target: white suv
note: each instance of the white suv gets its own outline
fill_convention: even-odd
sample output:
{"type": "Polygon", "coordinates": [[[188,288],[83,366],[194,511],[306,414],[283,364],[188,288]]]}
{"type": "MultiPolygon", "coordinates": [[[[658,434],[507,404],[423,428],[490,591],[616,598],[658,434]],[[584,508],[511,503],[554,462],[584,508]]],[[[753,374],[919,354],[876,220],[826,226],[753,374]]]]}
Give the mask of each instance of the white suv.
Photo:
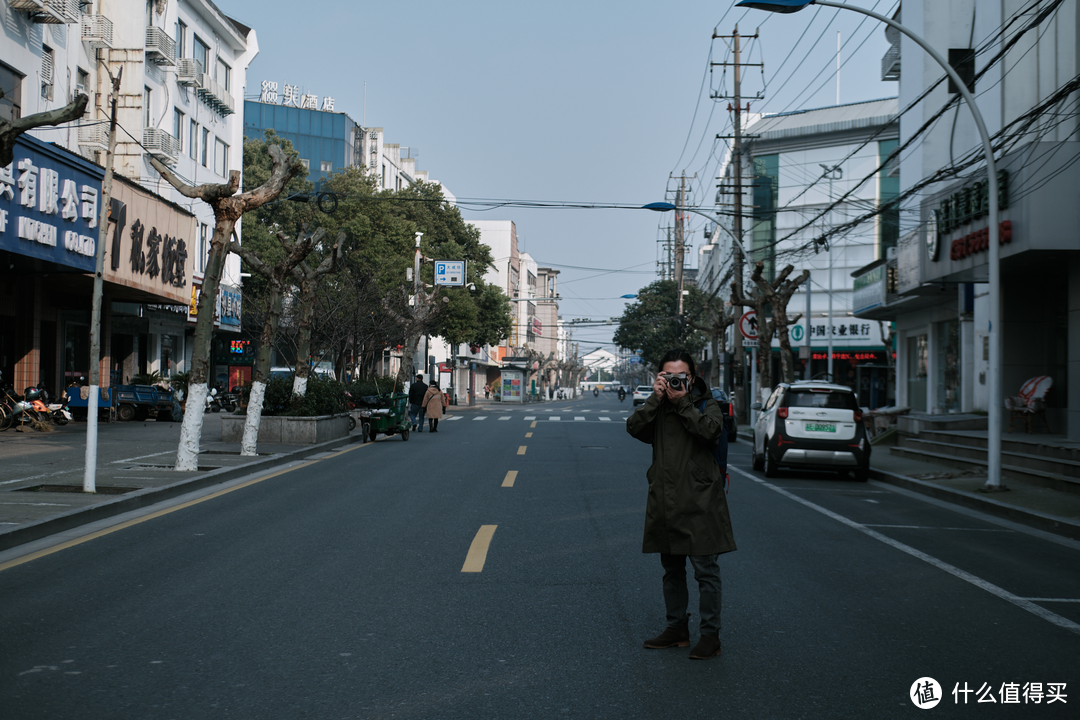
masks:
{"type": "Polygon", "coordinates": [[[644,403],[653,392],[653,387],[650,385],[642,385],[636,387],[633,393],[633,407],[644,403]]]}
{"type": "Polygon", "coordinates": [[[754,427],[752,463],[755,470],[764,470],[766,477],[775,477],[779,468],[784,467],[838,471],[842,476],[854,471],[856,480],[867,481],[871,449],[856,397],[849,387],[824,382],[797,382],[792,384],[784,383],[777,386],[765,404],[755,403],[752,407],[760,412],[754,427]]]}

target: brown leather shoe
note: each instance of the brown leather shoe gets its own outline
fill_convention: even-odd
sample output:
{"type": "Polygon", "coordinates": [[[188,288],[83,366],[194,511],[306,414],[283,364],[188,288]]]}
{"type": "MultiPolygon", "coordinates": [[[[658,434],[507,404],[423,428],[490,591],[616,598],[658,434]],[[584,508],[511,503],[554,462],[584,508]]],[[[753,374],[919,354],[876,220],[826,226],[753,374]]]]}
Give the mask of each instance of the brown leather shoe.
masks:
{"type": "Polygon", "coordinates": [[[691,651],[689,655],[690,659],[707,659],[721,655],[721,644],[717,635],[702,635],[697,645],[691,651]]]}
{"type": "Polygon", "coordinates": [[[680,623],[674,626],[666,628],[660,635],[654,638],[646,640],[643,645],[647,649],[664,649],[672,647],[688,647],[690,643],[689,640],[689,630],[688,626],[689,618],[688,614],[680,623]]]}

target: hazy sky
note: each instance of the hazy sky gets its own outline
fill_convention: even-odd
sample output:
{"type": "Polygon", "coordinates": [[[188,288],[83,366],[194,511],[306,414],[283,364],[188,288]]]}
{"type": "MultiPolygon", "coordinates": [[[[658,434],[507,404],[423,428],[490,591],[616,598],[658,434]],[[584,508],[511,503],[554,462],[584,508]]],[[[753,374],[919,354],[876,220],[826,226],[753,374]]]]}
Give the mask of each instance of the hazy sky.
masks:
{"type": "MultiPolygon", "coordinates": [[[[732,133],[728,101],[710,100],[710,93],[731,94],[731,72],[708,64],[733,60],[727,44],[711,35],[761,32],[758,40],[747,41],[743,62],[764,63],[764,68],[744,67],[743,94],[764,93],[764,99],[751,102],[751,111],[772,113],[835,105],[837,31],[842,32],[840,103],[895,96],[898,84],[880,82],[880,61],[888,47],[882,25],[857,13],[814,7],[789,16],[734,9],[732,0],[585,2],[554,0],[534,5],[476,0],[452,3],[421,0],[370,5],[336,0],[300,3],[277,0],[215,0],[224,12],[255,28],[261,50],[248,72],[247,95],[256,99],[261,80],[300,85],[303,93],[335,97],[335,109],[368,126],[385,128],[387,141],[419,150],[418,166],[460,198],[643,204],[660,200],[677,185],[669,176],[698,174],[690,198],[694,205],[710,205],[727,145],[714,137],[732,133]]],[[[514,220],[522,247],[541,264],[560,268],[560,313],[564,319],[618,317],[627,301],[615,299],[655,280],[660,238],[672,215],[639,210],[502,208],[485,212],[464,211],[465,218],[514,220]]],[[[575,330],[584,353],[610,341],[614,326],[575,330]]],[[[694,216],[688,265],[695,266],[704,219],[694,216]]],[[[850,0],[891,15],[897,0],[850,0]]]]}

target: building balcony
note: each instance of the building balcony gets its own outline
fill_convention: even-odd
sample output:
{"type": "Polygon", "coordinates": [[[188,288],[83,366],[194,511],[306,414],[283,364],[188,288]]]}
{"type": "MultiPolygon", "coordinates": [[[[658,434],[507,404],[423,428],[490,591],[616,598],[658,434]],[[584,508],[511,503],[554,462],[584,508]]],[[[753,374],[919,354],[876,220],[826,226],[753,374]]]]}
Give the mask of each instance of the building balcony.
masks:
{"type": "Polygon", "coordinates": [[[881,77],[882,81],[900,80],[901,65],[900,44],[898,40],[892,44],[882,59],[882,64],[881,77]]]}
{"type": "Polygon", "coordinates": [[[113,22],[103,15],[83,15],[81,19],[82,41],[88,44],[92,49],[113,48],[113,22]]]}
{"type": "Polygon", "coordinates": [[[146,27],[145,42],[146,59],[155,64],[172,66],[176,65],[175,40],[163,29],[156,27],[146,27]]]}
{"type": "Polygon", "coordinates": [[[179,158],[179,143],[173,136],[162,130],[155,128],[145,128],[143,132],[143,145],[146,151],[162,163],[169,166],[175,165],[179,158]]]}
{"type": "Polygon", "coordinates": [[[35,23],[48,24],[79,24],[81,15],[79,0],[10,0],[9,6],[14,10],[29,12],[31,20],[35,23]]]}
{"type": "Polygon", "coordinates": [[[230,93],[207,73],[203,73],[201,77],[201,85],[197,91],[198,96],[208,105],[222,116],[227,116],[235,113],[234,101],[230,93]]]}

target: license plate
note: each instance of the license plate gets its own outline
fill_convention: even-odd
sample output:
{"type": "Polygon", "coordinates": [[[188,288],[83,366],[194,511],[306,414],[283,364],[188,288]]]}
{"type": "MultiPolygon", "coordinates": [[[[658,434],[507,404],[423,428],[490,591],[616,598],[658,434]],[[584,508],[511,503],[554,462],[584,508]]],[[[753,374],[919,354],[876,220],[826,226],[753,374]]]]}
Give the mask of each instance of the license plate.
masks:
{"type": "Polygon", "coordinates": [[[805,426],[806,431],[811,432],[827,432],[836,433],[836,423],[829,423],[819,422],[817,423],[807,422],[805,426]]]}

